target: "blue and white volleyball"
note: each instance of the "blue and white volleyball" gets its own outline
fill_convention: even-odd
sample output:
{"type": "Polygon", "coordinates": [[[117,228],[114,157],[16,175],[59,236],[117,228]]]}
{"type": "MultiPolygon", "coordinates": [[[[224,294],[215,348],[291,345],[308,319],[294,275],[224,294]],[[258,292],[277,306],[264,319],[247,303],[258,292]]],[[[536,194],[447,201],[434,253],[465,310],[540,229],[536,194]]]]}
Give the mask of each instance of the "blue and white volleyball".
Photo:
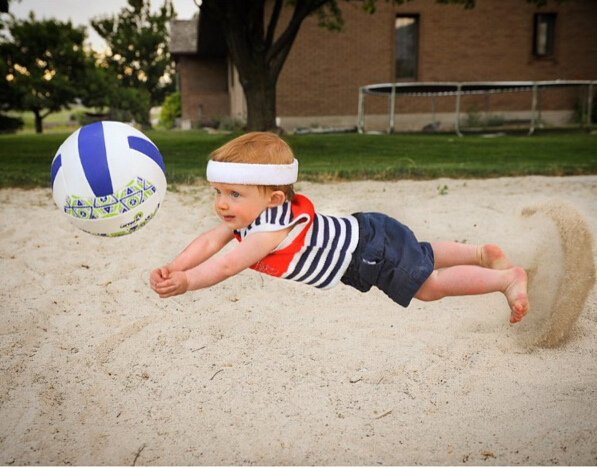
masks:
{"type": "Polygon", "coordinates": [[[57,206],[74,226],[90,234],[112,237],[130,234],[148,223],[156,214],[166,194],[167,186],[164,163],[158,148],[143,133],[129,125],[119,122],[98,122],[80,128],[68,137],[58,149],[51,166],[51,178],[53,198],[57,206]]]}

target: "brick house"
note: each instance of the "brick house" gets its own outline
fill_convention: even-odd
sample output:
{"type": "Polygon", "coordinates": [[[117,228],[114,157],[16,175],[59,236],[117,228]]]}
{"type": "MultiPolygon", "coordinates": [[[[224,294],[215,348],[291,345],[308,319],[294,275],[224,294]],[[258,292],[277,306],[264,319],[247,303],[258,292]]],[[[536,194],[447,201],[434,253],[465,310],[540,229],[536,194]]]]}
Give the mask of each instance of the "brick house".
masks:
{"type": "MultiPolygon", "coordinates": [[[[376,83],[409,82],[479,82],[563,80],[597,80],[597,0],[567,0],[560,3],[550,0],[546,6],[539,8],[522,0],[477,0],[475,9],[465,10],[459,5],[441,5],[432,0],[415,0],[396,7],[380,0],[375,15],[363,13],[359,1],[339,2],[345,22],[344,32],[332,32],[318,27],[317,17],[305,20],[280,76],[277,88],[277,112],[281,126],[290,131],[299,126],[355,126],[357,119],[359,88],[376,83]]],[[[246,116],[243,93],[235,70],[227,56],[225,43],[217,27],[201,18],[172,22],[171,52],[177,63],[184,121],[187,127],[193,122],[215,116],[242,119],[246,116]]],[[[394,128],[400,130],[418,130],[432,122],[441,122],[442,128],[450,128],[454,114],[454,97],[415,97],[401,96],[396,99],[394,128]]],[[[464,96],[461,103],[463,115],[490,114],[505,119],[529,119],[531,95],[527,92],[464,96]]],[[[549,124],[570,123],[577,105],[586,102],[587,86],[541,91],[539,98],[540,119],[549,124]]],[[[367,129],[386,129],[388,116],[388,98],[366,98],[367,129]]],[[[279,24],[290,12],[287,8],[279,24]]]]}

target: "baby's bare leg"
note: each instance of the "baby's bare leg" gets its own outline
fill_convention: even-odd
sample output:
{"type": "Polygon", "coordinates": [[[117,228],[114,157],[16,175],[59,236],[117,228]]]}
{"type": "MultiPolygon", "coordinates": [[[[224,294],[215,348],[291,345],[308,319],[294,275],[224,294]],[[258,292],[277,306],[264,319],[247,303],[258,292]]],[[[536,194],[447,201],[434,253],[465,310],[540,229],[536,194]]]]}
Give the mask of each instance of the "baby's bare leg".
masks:
{"type": "Polygon", "coordinates": [[[501,270],[513,268],[508,259],[501,249],[496,245],[491,244],[481,245],[472,245],[453,242],[431,242],[434,253],[435,261],[434,269],[450,267],[458,265],[475,265],[487,268],[501,270]]]}
{"type": "Polygon", "coordinates": [[[501,292],[505,295],[511,310],[511,323],[519,322],[529,310],[527,291],[527,276],[525,270],[519,267],[511,268],[507,270],[496,270],[477,266],[461,265],[434,271],[414,297],[423,301],[432,301],[451,296],[479,295],[495,292],[501,292]]]}

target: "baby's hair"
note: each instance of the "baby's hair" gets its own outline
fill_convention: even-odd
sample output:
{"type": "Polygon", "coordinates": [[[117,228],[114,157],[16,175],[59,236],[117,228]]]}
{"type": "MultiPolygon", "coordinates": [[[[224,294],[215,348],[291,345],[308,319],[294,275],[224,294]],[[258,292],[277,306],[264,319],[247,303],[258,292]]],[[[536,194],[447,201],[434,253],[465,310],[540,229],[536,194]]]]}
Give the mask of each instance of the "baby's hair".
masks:
{"type": "MultiPolygon", "coordinates": [[[[294,160],[294,155],[292,150],[288,144],[275,134],[266,132],[252,132],[243,135],[232,140],[212,152],[210,156],[211,160],[219,162],[230,162],[250,164],[292,164],[294,160]]],[[[292,201],[294,197],[294,188],[292,184],[289,185],[271,186],[258,186],[260,190],[282,191],[285,195],[288,201],[292,201]]]]}

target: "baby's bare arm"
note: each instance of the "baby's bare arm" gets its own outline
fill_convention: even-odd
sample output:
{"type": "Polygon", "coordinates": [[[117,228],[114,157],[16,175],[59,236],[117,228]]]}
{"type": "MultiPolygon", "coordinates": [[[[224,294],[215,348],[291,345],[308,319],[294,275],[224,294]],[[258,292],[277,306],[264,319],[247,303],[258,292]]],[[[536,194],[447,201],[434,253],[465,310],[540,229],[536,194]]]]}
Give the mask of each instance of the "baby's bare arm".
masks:
{"type": "Polygon", "coordinates": [[[252,234],[246,238],[231,251],[220,257],[212,257],[192,268],[185,271],[171,271],[169,277],[152,288],[163,298],[181,294],[189,290],[196,290],[212,286],[248,268],[266,256],[279,245],[287,234],[287,230],[282,231],[252,234]]]}
{"type": "Polygon", "coordinates": [[[219,251],[234,238],[232,231],[223,223],[215,228],[199,236],[193,241],[177,256],[175,260],[168,265],[169,271],[185,271],[195,267],[210,258],[219,251]]]}
{"type": "Polygon", "coordinates": [[[211,257],[225,246],[229,242],[234,238],[233,234],[227,226],[222,224],[217,227],[201,235],[191,242],[170,264],[154,269],[150,274],[149,283],[151,288],[162,297],[168,297],[172,295],[179,294],[186,291],[186,287],[182,288],[182,284],[186,282],[186,278],[182,279],[178,274],[174,280],[173,275],[176,272],[183,272],[200,264],[211,257]],[[175,293],[174,291],[180,291],[184,288],[184,291],[175,293]]]}
{"type": "Polygon", "coordinates": [[[211,286],[220,282],[250,267],[266,256],[279,245],[287,234],[285,230],[283,231],[258,233],[248,236],[231,251],[220,257],[213,257],[194,268],[186,272],[189,283],[189,290],[199,289],[211,286]]]}

